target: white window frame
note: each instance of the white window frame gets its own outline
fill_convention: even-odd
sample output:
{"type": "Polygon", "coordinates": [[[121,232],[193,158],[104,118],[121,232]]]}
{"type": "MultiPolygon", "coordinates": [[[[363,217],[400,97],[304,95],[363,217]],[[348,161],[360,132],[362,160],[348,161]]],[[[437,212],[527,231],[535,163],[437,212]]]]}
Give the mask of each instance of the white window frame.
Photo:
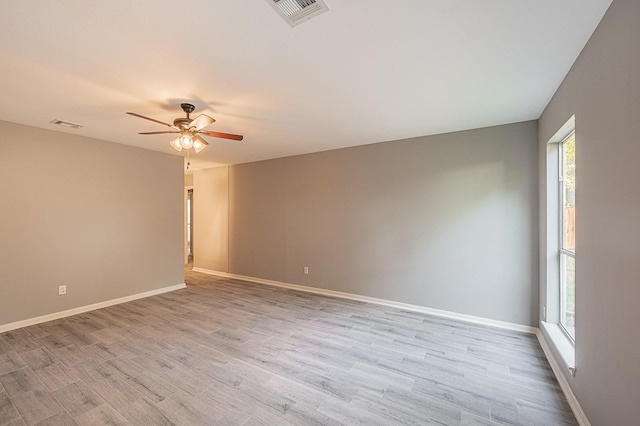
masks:
{"type": "Polygon", "coordinates": [[[545,209],[540,213],[544,215],[541,222],[541,241],[544,245],[541,252],[542,258],[541,280],[544,285],[540,311],[541,318],[540,325],[540,330],[543,336],[543,341],[549,344],[553,353],[561,360],[572,375],[576,375],[575,342],[560,324],[561,320],[561,297],[561,261],[560,253],[562,233],[561,212],[562,207],[559,181],[560,171],[560,143],[576,130],[576,116],[571,116],[568,120],[547,142],[545,152],[545,181],[546,193],[545,209]]]}
{"type": "Polygon", "coordinates": [[[565,211],[564,207],[565,203],[565,183],[566,183],[564,166],[565,162],[565,152],[564,145],[575,133],[575,125],[570,133],[564,137],[558,145],[559,185],[558,189],[559,197],[558,221],[559,219],[558,229],[560,234],[558,238],[559,274],[558,287],[560,299],[559,309],[560,308],[558,324],[574,345],[575,343],[575,337],[569,330],[565,322],[566,318],[566,285],[565,266],[567,257],[573,258],[575,263],[576,253],[564,247],[565,241],[565,211]]]}

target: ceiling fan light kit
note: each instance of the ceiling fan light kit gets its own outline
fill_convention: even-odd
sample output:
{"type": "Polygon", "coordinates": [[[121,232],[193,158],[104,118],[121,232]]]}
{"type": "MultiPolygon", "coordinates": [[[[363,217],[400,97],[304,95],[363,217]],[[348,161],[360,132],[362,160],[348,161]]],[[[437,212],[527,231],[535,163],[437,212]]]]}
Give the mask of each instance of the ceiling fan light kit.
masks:
{"type": "Polygon", "coordinates": [[[239,135],[217,132],[208,131],[202,130],[206,127],[215,122],[216,120],[202,113],[194,119],[190,119],[190,115],[195,109],[194,105],[187,103],[181,103],[181,108],[186,113],[186,117],[181,117],[177,118],[173,121],[173,125],[165,122],[137,114],[138,113],[127,112],[127,114],[154,122],[171,128],[174,130],[167,131],[145,132],[138,133],[144,135],[167,134],[181,134],[169,143],[176,151],[181,152],[184,148],[187,152],[192,149],[197,153],[201,152],[209,143],[199,135],[201,134],[207,136],[239,141],[243,140],[243,136],[239,135]]]}
{"type": "Polygon", "coordinates": [[[175,150],[179,152],[182,151],[182,147],[180,143],[180,138],[176,138],[170,142],[170,144],[175,150]]]}
{"type": "Polygon", "coordinates": [[[198,139],[195,135],[183,134],[183,135],[171,141],[170,144],[175,150],[179,152],[183,150],[183,149],[187,150],[193,148],[196,153],[200,152],[207,146],[205,142],[198,139]]]}
{"type": "Polygon", "coordinates": [[[196,138],[193,142],[193,149],[194,149],[196,153],[198,153],[204,149],[207,145],[206,141],[200,140],[202,139],[196,136],[196,138]]]}

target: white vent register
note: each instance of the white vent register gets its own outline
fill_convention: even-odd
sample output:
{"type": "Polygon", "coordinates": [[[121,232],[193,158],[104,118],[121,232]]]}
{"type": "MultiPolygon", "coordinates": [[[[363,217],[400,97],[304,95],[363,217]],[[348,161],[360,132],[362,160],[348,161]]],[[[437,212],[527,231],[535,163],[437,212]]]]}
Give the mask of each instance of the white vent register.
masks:
{"type": "Polygon", "coordinates": [[[329,10],[329,9],[324,0],[267,0],[282,17],[293,27],[298,25],[329,10]]]}
{"type": "Polygon", "coordinates": [[[59,125],[67,128],[78,129],[82,128],[85,126],[80,124],[79,124],[57,119],[55,119],[49,122],[52,124],[59,125]]]}

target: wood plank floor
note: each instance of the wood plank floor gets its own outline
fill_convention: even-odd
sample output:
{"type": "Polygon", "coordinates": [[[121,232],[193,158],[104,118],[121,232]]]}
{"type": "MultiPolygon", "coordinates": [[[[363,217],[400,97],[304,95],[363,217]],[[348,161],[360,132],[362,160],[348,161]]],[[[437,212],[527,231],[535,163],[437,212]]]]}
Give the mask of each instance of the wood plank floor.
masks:
{"type": "Polygon", "coordinates": [[[386,307],[320,296],[188,272],[186,289],[0,334],[0,425],[100,425],[104,424],[165,425],[510,425],[573,425],[577,424],[534,336],[474,325],[386,307]]]}

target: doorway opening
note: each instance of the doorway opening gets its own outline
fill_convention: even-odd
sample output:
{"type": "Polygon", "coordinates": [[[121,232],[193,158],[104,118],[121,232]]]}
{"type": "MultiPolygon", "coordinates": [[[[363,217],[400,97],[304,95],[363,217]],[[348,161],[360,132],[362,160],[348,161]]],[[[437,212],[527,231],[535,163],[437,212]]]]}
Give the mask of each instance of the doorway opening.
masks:
{"type": "Polygon", "coordinates": [[[187,218],[186,230],[187,238],[187,257],[188,265],[192,266],[193,264],[194,249],[193,248],[193,189],[189,189],[187,193],[187,206],[186,204],[187,212],[186,216],[187,218]]]}

